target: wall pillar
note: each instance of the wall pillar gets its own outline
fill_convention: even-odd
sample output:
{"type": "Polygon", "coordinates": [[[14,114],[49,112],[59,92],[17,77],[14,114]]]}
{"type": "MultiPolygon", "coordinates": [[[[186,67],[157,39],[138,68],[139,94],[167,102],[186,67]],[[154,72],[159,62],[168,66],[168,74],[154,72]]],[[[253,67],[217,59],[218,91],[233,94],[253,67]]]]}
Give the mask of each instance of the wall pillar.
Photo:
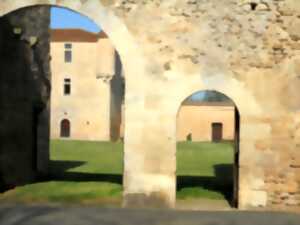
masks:
{"type": "Polygon", "coordinates": [[[254,207],[266,207],[267,203],[267,192],[265,184],[264,169],[270,161],[275,160],[272,158],[268,158],[268,144],[271,136],[271,129],[270,124],[262,117],[256,116],[240,115],[240,147],[239,170],[239,185],[238,208],[243,209],[254,207]]]}
{"type": "Polygon", "coordinates": [[[176,121],[170,110],[168,109],[168,105],[163,102],[161,96],[157,95],[148,95],[144,98],[138,95],[130,97],[136,101],[127,99],[125,110],[125,130],[124,163],[124,206],[137,207],[174,207],[176,194],[176,133],[175,131],[176,121]]]}

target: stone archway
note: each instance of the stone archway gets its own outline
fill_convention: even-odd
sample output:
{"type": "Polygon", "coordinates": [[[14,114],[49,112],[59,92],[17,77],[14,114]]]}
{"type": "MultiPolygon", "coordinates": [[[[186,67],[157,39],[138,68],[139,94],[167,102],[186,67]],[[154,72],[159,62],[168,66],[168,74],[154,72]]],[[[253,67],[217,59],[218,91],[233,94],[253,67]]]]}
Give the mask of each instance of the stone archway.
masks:
{"type": "MultiPolygon", "coordinates": [[[[86,15],[97,23],[100,21],[101,25],[112,41],[122,61],[123,66],[127,68],[126,76],[129,78],[131,74],[136,78],[141,74],[132,60],[129,60],[130,56],[138,58],[139,50],[136,46],[127,30],[125,25],[116,18],[111,12],[107,12],[103,6],[97,1],[87,1],[81,4],[72,4],[76,1],[65,1],[65,4],[61,3],[56,4],[51,1],[46,1],[41,5],[41,1],[24,1],[22,2],[1,2],[1,16],[11,13],[18,10],[29,8],[36,6],[54,6],[64,7],[86,15]],[[124,58],[127,64],[123,62],[124,58]],[[122,36],[122,39],[118,38],[122,36]]],[[[49,93],[46,93],[46,107],[42,106],[43,110],[34,123],[34,129],[38,129],[35,140],[40,140],[36,147],[37,157],[37,167],[39,172],[46,174],[47,172],[47,162],[49,159],[49,153],[46,152],[49,147],[47,143],[49,136],[49,126],[48,122],[49,116],[49,93]]],[[[43,79],[45,84],[49,85],[47,92],[50,90],[50,78],[45,76],[43,79]]],[[[130,79],[125,83],[130,85],[130,79]]],[[[29,39],[25,41],[32,41],[29,39]]]]}
{"type": "MultiPolygon", "coordinates": [[[[180,209],[182,203],[188,207],[189,203],[188,199],[192,198],[196,201],[191,204],[196,208],[198,203],[200,209],[206,209],[201,204],[201,200],[208,198],[209,200],[210,191],[215,191],[222,195],[224,199],[218,202],[216,206],[221,203],[226,207],[238,207],[239,197],[239,174],[240,124],[240,117],[239,110],[234,102],[224,94],[213,90],[199,90],[185,98],[177,112],[176,127],[176,157],[177,165],[176,174],[177,194],[184,197],[185,201],[177,197],[178,206],[180,209]],[[199,154],[203,154],[207,161],[200,161],[202,160],[199,154]],[[191,139],[185,139],[187,133],[191,139]],[[188,193],[190,188],[193,194],[188,193]],[[214,154],[210,151],[214,149],[214,154]],[[224,158],[219,158],[221,154],[224,158]],[[202,163],[206,166],[198,165],[202,163]],[[212,158],[208,157],[209,154],[212,158]]],[[[207,209],[214,206],[212,203],[207,209]]]]}
{"type": "Polygon", "coordinates": [[[178,110],[182,102],[188,96],[200,90],[211,90],[219,92],[230,98],[235,104],[239,111],[239,142],[238,173],[239,177],[238,182],[235,186],[239,188],[236,191],[237,201],[238,205],[236,206],[240,209],[246,208],[250,206],[265,206],[267,203],[266,192],[253,188],[258,180],[262,180],[264,179],[260,171],[261,169],[254,171],[258,176],[254,177],[253,176],[253,171],[249,171],[249,168],[255,167],[255,159],[248,161],[249,157],[256,158],[252,155],[256,153],[259,155],[259,152],[255,148],[257,142],[264,138],[268,139],[270,136],[269,129],[269,125],[260,121],[259,117],[263,117],[263,110],[249,90],[246,89],[243,84],[237,80],[220,73],[215,75],[207,75],[203,74],[200,76],[193,76],[179,84],[178,89],[180,89],[180,98],[176,100],[177,104],[176,113],[176,119],[178,114],[178,110]],[[260,135],[251,135],[256,129],[260,130],[260,135]],[[260,196],[254,199],[253,196],[260,196]]]}
{"type": "Polygon", "coordinates": [[[147,206],[156,204],[173,207],[175,202],[176,138],[176,113],[183,99],[198,90],[215,90],[223,93],[232,99],[240,110],[240,163],[239,208],[266,207],[288,208],[299,205],[299,138],[298,95],[299,83],[297,79],[299,69],[297,52],[299,48],[299,30],[293,29],[300,22],[296,15],[299,11],[295,0],[291,0],[279,5],[272,1],[261,5],[259,12],[255,10],[251,11],[251,2],[235,0],[230,4],[226,1],[215,0],[211,2],[198,1],[192,4],[182,1],[169,2],[165,1],[158,2],[90,0],[73,1],[65,0],[2,0],[0,4],[0,16],[22,7],[40,4],[50,4],[70,8],[90,17],[97,22],[101,22],[105,31],[111,38],[121,57],[127,77],[125,99],[126,106],[125,115],[125,154],[124,187],[125,204],[147,206]]]}
{"type": "MultiPolygon", "coordinates": [[[[258,115],[261,111],[254,98],[237,80],[231,78],[231,74],[221,75],[199,75],[199,67],[193,75],[170,78],[166,74],[163,80],[158,76],[153,76],[156,72],[156,66],[142,51],[139,44],[128,31],[124,22],[122,21],[98,1],[93,0],[81,1],[31,1],[1,1],[0,6],[0,15],[22,8],[42,4],[54,5],[71,9],[86,15],[97,23],[101,23],[104,30],[109,36],[120,55],[126,74],[125,113],[126,129],[124,138],[125,144],[125,154],[124,187],[125,205],[146,205],[150,202],[171,207],[175,204],[175,175],[176,163],[175,152],[176,152],[174,131],[176,130],[174,123],[175,114],[182,100],[191,93],[200,89],[204,89],[220,91],[230,97],[237,104],[241,114],[241,152],[245,152],[243,148],[243,142],[246,148],[254,144],[253,140],[247,141],[248,134],[243,135],[243,126],[247,126],[247,116],[258,115]],[[168,94],[160,91],[167,88],[168,94]],[[176,91],[176,97],[169,94],[176,91]],[[161,149],[159,154],[155,149],[161,149]],[[149,134],[146,130],[153,131],[149,134]],[[171,82],[173,78],[177,82],[171,82]],[[165,104],[168,100],[171,104],[165,104]],[[150,82],[154,87],[149,86],[150,82]]],[[[243,191],[251,200],[251,192],[248,185],[239,185],[246,188],[240,192],[242,202],[244,196],[243,191]]],[[[246,173],[245,181],[249,182],[249,178],[246,173]]],[[[250,200],[245,199],[246,204],[250,200]]],[[[175,74],[179,74],[180,69],[175,74]]]]}

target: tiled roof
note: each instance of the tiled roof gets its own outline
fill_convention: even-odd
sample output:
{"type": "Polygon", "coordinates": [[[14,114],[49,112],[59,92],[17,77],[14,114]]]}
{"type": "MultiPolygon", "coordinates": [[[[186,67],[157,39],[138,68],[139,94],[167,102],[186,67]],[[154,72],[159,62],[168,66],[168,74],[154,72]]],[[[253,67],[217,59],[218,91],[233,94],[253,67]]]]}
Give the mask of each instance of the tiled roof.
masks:
{"type": "Polygon", "coordinates": [[[94,33],[85,31],[80,29],[52,29],[50,30],[51,38],[51,42],[97,42],[98,40],[99,39],[104,38],[108,38],[106,34],[102,31],[98,33],[94,33]]]}

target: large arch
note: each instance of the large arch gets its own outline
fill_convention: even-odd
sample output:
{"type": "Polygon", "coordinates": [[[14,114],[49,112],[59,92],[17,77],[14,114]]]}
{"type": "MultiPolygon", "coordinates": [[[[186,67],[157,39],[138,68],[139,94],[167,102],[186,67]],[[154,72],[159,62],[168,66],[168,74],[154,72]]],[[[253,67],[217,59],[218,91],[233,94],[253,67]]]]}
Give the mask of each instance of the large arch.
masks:
{"type": "MultiPolygon", "coordinates": [[[[84,2],[78,1],[2,1],[0,4],[0,16],[3,16],[18,10],[25,9],[29,7],[40,6],[54,6],[66,8],[77,12],[93,20],[97,25],[101,24],[101,27],[103,30],[109,37],[117,52],[121,59],[124,70],[126,70],[126,78],[127,80],[126,85],[129,85],[137,79],[142,73],[140,69],[136,67],[136,63],[132,58],[140,59],[140,53],[139,49],[131,35],[127,29],[125,24],[120,20],[110,11],[100,3],[100,1],[89,0],[84,2]],[[128,78],[132,77],[133,79],[128,78]]],[[[37,166],[40,172],[47,173],[47,168],[41,163],[37,166]]],[[[45,122],[47,115],[49,116],[49,108],[45,108],[43,114],[43,122],[45,122]]],[[[41,161],[45,162],[47,155],[43,154],[43,160],[36,159],[38,162],[41,161]]],[[[37,119],[37,126],[45,126],[45,123],[41,125],[37,119]]],[[[38,146],[37,148],[38,156],[40,151],[38,146]]],[[[125,91],[125,96],[129,95],[125,91]]],[[[44,145],[39,147],[45,147],[44,145]]],[[[143,63],[142,61],[140,65],[143,63]]]]}

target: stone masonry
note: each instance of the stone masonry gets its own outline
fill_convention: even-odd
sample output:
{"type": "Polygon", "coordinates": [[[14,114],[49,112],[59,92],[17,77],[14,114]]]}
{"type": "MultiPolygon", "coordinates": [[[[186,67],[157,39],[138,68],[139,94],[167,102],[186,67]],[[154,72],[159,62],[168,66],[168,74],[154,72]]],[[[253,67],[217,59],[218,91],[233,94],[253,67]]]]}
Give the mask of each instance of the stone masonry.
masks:
{"type": "MultiPolygon", "coordinates": [[[[88,16],[101,26],[111,39],[120,56],[126,77],[125,96],[125,108],[124,205],[153,205],[174,207],[176,191],[176,114],[183,100],[195,92],[202,90],[213,90],[223,93],[233,100],[239,110],[240,122],[238,205],[241,209],[256,207],[265,208],[288,209],[300,207],[300,97],[299,93],[300,83],[300,0],[294,0],[148,0],[0,0],[0,16],[22,7],[40,4],[51,4],[70,8],[88,16]]],[[[17,85],[23,85],[18,80],[17,85]]]]}

